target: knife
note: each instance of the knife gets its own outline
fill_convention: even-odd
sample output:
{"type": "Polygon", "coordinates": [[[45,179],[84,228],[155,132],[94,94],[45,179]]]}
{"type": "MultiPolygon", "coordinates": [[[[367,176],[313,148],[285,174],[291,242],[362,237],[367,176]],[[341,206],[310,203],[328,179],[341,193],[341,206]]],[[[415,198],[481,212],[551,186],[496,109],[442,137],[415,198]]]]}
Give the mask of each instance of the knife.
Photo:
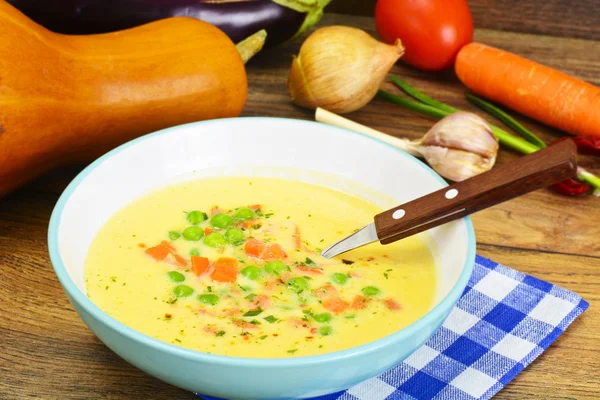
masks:
{"type": "Polygon", "coordinates": [[[330,258],[376,241],[385,245],[466,216],[533,191],[573,177],[577,174],[577,156],[576,147],[572,140],[565,140],[509,163],[497,167],[487,172],[449,186],[376,215],[373,222],[356,232],[325,249],[321,252],[322,257],[330,258]]]}

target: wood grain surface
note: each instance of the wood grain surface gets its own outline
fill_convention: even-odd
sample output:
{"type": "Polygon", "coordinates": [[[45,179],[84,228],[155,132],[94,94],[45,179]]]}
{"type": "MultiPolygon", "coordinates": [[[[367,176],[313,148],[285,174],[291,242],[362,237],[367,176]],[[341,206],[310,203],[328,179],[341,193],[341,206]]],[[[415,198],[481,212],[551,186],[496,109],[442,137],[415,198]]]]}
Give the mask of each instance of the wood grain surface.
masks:
{"type": "MultiPolygon", "coordinates": [[[[125,362],[100,343],[80,320],[69,303],[54,273],[48,258],[46,242],[47,227],[52,209],[60,193],[82,167],[60,169],[0,202],[0,399],[195,399],[193,395],[154,379],[125,362]]],[[[511,383],[497,395],[496,399],[600,399],[600,198],[565,198],[543,189],[481,212],[473,217],[478,243],[478,253],[506,265],[577,292],[591,303],[591,307],[545,352],[511,383]]],[[[494,30],[478,30],[475,39],[521,54],[600,85],[600,43],[584,40],[502,32],[494,30]]],[[[250,93],[244,115],[312,119],[312,112],[295,108],[289,101],[285,86],[292,55],[299,49],[300,40],[262,54],[248,65],[250,93]]],[[[363,109],[347,116],[358,122],[400,137],[419,138],[434,122],[380,100],[376,99],[363,109]]],[[[403,66],[398,66],[392,71],[427,93],[460,108],[476,111],[464,98],[465,90],[452,74],[428,75],[403,66]]],[[[347,24],[373,31],[372,18],[327,15],[323,24],[347,24]]],[[[557,137],[558,133],[518,115],[520,121],[549,141],[557,137]]],[[[600,174],[600,164],[597,159],[581,157],[581,164],[600,174]]],[[[515,154],[502,150],[497,163],[504,163],[517,158],[515,154]]],[[[398,92],[389,82],[384,88],[398,92]]],[[[517,3],[507,0],[503,4],[517,3]]]]}

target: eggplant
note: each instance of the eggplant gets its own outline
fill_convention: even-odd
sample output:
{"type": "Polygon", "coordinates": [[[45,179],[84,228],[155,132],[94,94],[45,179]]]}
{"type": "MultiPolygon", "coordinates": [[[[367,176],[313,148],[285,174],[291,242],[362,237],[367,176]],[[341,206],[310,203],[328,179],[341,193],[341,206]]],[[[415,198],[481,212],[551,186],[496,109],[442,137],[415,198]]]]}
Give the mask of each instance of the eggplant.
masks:
{"type": "Polygon", "coordinates": [[[81,34],[104,33],[130,28],[161,19],[178,16],[192,17],[211,23],[222,30],[236,43],[262,29],[267,31],[267,46],[273,46],[289,40],[301,34],[320,20],[324,8],[332,0],[6,0],[11,4],[37,23],[54,32],[68,34],[81,34]]]}

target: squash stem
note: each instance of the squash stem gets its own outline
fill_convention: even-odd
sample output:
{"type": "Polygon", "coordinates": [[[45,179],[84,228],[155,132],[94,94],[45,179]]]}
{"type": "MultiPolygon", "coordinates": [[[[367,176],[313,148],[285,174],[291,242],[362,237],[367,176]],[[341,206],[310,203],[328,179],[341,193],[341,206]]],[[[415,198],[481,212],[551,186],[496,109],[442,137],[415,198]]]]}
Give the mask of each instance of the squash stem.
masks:
{"type": "Polygon", "coordinates": [[[238,43],[237,42],[236,47],[242,58],[245,64],[262,49],[265,43],[267,37],[267,33],[265,29],[259,31],[238,43]]]}

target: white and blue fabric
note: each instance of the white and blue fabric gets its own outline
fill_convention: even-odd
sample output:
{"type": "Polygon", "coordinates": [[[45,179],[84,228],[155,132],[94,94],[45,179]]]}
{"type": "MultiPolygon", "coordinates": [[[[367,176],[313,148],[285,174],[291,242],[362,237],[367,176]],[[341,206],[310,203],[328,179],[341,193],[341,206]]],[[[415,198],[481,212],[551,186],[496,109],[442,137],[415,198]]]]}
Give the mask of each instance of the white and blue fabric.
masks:
{"type": "MultiPolygon", "coordinates": [[[[475,267],[467,287],[450,316],[428,342],[399,365],[376,377],[361,383],[345,391],[315,398],[311,400],[470,400],[489,399],[506,385],[529,364],[554,342],[581,313],[590,305],[575,293],[477,256],[475,267]]],[[[200,396],[208,400],[219,400],[208,396],[200,396]]]]}

